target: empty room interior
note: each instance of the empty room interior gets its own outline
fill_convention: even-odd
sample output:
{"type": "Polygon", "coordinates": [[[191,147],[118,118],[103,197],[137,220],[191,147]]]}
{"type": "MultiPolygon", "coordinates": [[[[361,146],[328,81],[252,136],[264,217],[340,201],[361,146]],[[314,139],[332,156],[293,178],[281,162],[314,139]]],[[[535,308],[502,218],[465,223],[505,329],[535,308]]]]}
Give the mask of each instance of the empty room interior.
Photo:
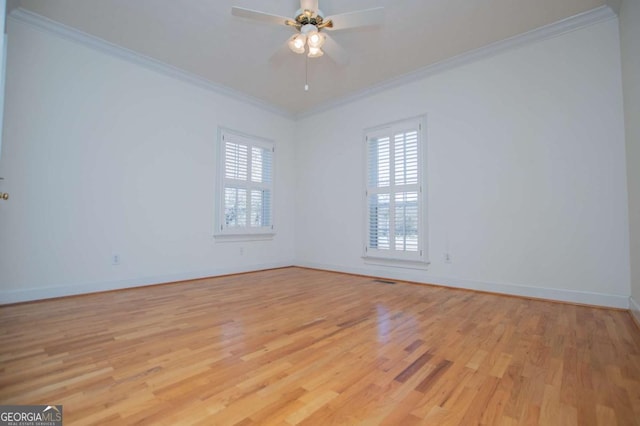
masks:
{"type": "Polygon", "coordinates": [[[0,423],[31,406],[55,411],[66,425],[118,424],[183,425],[325,425],[329,424],[442,425],[640,425],[640,0],[439,0],[411,1],[373,0],[179,0],[0,0],[2,46],[0,193],[0,423]]]}

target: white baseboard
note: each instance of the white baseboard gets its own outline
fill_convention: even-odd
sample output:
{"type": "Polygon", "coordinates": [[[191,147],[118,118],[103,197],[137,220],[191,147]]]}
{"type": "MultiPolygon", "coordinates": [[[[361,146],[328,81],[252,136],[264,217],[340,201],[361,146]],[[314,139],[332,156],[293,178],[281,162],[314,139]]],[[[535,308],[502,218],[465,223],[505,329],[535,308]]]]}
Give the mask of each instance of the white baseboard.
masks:
{"type": "Polygon", "coordinates": [[[217,268],[209,270],[136,278],[122,280],[87,283],[79,285],[69,285],[49,287],[38,287],[16,290],[0,291],[0,305],[69,296],[130,288],[204,278],[278,268],[291,266],[294,262],[279,262],[274,263],[251,265],[240,267],[217,268]]]}
{"type": "Polygon", "coordinates": [[[438,285],[449,287],[518,296],[581,304],[616,308],[629,309],[629,296],[615,295],[581,291],[527,286],[501,283],[485,282],[447,277],[433,276],[422,270],[418,279],[415,271],[406,271],[396,268],[392,270],[384,269],[336,266],[296,260],[295,265],[297,266],[376,277],[438,285]]]}
{"type": "Polygon", "coordinates": [[[302,261],[292,261],[253,265],[241,267],[218,268],[209,270],[129,279],[123,280],[50,287],[35,287],[27,289],[0,291],[0,305],[91,293],[182,281],[292,266],[297,266],[353,274],[439,285],[447,287],[473,290],[519,296],[590,305],[628,309],[640,324],[640,305],[630,297],[624,296],[587,292],[499,283],[485,282],[447,277],[439,277],[420,271],[420,277],[416,279],[416,271],[393,268],[385,269],[377,268],[347,267],[302,261]]]}
{"type": "Polygon", "coordinates": [[[640,304],[631,297],[629,297],[629,310],[631,314],[634,318],[639,326],[640,326],[640,304]]]}

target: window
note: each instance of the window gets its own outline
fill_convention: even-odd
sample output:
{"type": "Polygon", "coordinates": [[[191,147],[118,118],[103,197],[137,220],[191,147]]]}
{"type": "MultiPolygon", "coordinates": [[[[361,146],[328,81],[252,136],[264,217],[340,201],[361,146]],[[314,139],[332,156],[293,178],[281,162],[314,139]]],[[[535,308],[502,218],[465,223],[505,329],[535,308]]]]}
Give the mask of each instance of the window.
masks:
{"type": "Polygon", "coordinates": [[[219,139],[220,151],[219,205],[217,223],[217,235],[273,234],[273,158],[275,150],[273,142],[221,128],[219,139]]]}
{"type": "Polygon", "coordinates": [[[366,225],[365,256],[393,260],[426,262],[426,215],[424,190],[424,148],[421,119],[412,119],[368,130],[365,135],[366,155],[366,225]]]}

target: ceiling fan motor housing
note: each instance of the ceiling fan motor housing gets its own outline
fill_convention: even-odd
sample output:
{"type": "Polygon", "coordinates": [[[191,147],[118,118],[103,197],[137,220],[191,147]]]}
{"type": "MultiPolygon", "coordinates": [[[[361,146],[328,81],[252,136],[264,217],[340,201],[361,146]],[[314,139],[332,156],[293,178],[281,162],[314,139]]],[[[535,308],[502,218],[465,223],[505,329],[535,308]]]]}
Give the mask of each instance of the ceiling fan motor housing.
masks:
{"type": "Polygon", "coordinates": [[[332,23],[330,20],[325,22],[324,19],[324,13],[319,9],[315,11],[299,9],[296,13],[296,19],[295,17],[296,27],[299,31],[301,29],[306,25],[312,25],[319,29],[326,27],[332,27],[332,23]]]}

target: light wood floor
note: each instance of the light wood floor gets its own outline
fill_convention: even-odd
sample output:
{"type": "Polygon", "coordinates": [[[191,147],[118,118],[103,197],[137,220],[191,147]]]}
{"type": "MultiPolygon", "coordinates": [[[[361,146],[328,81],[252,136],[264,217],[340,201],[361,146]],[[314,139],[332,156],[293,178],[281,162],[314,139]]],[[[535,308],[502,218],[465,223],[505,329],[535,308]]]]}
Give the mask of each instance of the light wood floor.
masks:
{"type": "Polygon", "coordinates": [[[402,283],[393,285],[378,283],[369,278],[295,268],[277,270],[10,306],[0,307],[0,404],[64,404],[65,425],[112,424],[264,424],[334,424],[445,425],[452,424],[640,425],[640,333],[627,312],[584,307],[402,283]]]}

